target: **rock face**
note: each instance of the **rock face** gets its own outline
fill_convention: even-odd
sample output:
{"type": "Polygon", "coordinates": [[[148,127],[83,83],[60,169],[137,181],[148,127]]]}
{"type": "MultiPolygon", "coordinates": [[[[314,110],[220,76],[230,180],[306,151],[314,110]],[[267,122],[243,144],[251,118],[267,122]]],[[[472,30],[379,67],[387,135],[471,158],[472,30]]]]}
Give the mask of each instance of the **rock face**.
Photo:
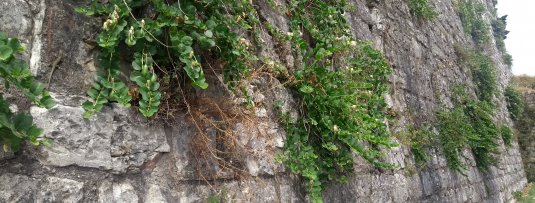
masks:
{"type": "Polygon", "coordinates": [[[519,143],[527,178],[530,181],[535,181],[535,132],[535,120],[533,117],[533,113],[535,113],[535,91],[531,90],[523,93],[524,99],[524,114],[522,118],[517,122],[515,124],[519,131],[518,141],[519,143]]]}
{"type": "MultiPolygon", "coordinates": [[[[23,55],[31,65],[32,73],[45,82],[54,62],[61,54],[62,60],[52,78],[51,89],[59,105],[50,110],[19,105],[19,110],[30,112],[39,126],[45,129],[45,137],[53,139],[53,146],[36,148],[27,145],[19,154],[7,154],[0,152],[0,202],[204,202],[210,200],[246,202],[306,202],[306,195],[300,181],[275,161],[276,153],[283,145],[284,132],[278,122],[273,103],[279,100],[286,101],[284,108],[291,108],[292,96],[275,78],[259,77],[250,82],[248,89],[256,103],[254,119],[244,119],[233,127],[238,149],[226,167],[238,167],[242,172],[230,172],[217,164],[217,160],[198,161],[207,150],[189,144],[193,139],[216,138],[215,132],[200,137],[196,129],[209,127],[193,125],[188,114],[174,115],[172,122],[148,122],[132,110],[113,105],[105,108],[103,112],[87,120],[81,117],[85,91],[94,77],[96,48],[90,43],[101,24],[99,19],[84,17],[73,10],[87,1],[62,0],[3,0],[0,4],[0,30],[20,38],[27,48],[23,55]]],[[[352,0],[357,9],[348,15],[354,35],[359,39],[371,41],[375,47],[383,51],[392,66],[391,89],[388,101],[393,110],[399,113],[398,123],[402,125],[421,123],[430,119],[437,108],[452,105],[450,100],[453,84],[471,81],[470,70],[459,65],[453,45],[472,43],[465,35],[453,1],[430,0],[440,15],[429,23],[411,16],[406,1],[390,0],[382,1],[352,0]]],[[[424,168],[416,169],[408,148],[404,145],[389,152],[387,161],[400,165],[398,169],[380,172],[359,159],[347,184],[333,183],[324,193],[325,202],[512,202],[512,193],[524,187],[526,179],[517,143],[509,148],[502,147],[498,165],[483,174],[473,165],[463,174],[449,170],[443,155],[437,150],[424,168]]],[[[253,1],[261,17],[284,31],[288,30],[289,20],[276,12],[264,1],[253,1]]],[[[293,59],[282,51],[278,52],[273,39],[266,32],[260,35],[267,45],[260,50],[262,55],[284,62],[291,66],[293,59]]],[[[502,62],[500,53],[492,45],[485,50],[494,58],[498,69],[499,89],[503,90],[510,77],[510,71],[502,62]]],[[[210,89],[198,93],[217,102],[228,98],[222,86],[212,77],[210,89]]],[[[503,94],[497,97],[497,119],[509,121],[503,94]]],[[[492,19],[492,1],[488,0],[487,20],[492,19]]],[[[470,160],[472,156],[467,150],[465,154],[470,160]]],[[[286,1],[274,0],[282,5],[286,1]]]]}

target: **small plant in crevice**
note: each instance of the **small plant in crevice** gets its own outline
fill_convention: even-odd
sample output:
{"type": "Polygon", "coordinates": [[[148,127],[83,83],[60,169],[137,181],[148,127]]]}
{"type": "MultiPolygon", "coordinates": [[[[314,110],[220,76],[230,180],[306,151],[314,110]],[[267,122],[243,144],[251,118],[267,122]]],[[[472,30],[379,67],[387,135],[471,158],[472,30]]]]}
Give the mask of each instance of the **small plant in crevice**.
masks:
{"type": "Polygon", "coordinates": [[[519,120],[522,115],[522,113],[524,109],[524,104],[522,96],[514,84],[509,84],[507,88],[505,90],[504,94],[507,104],[507,108],[509,112],[509,114],[514,121],[519,120]]]}
{"type": "Polygon", "coordinates": [[[505,145],[505,146],[510,147],[512,145],[513,135],[513,131],[505,124],[501,126],[500,131],[501,136],[505,145]]]}
{"type": "Polygon", "coordinates": [[[434,133],[426,127],[417,128],[413,126],[409,126],[404,130],[396,134],[396,137],[400,140],[401,144],[409,147],[412,154],[413,154],[416,166],[423,166],[429,158],[427,151],[428,148],[431,147],[434,141],[432,140],[434,133]]]}
{"type": "Polygon", "coordinates": [[[438,14],[433,7],[430,6],[428,0],[409,0],[409,3],[408,3],[411,14],[418,17],[422,18],[426,20],[431,20],[437,16],[438,14]]]}
{"type": "MultiPolygon", "coordinates": [[[[15,54],[25,51],[18,39],[8,37],[6,33],[0,32],[0,76],[4,82],[6,90],[13,86],[22,92],[33,103],[40,107],[49,109],[56,105],[43,84],[36,82],[30,71],[29,67],[24,60],[16,58],[15,54]]],[[[13,113],[8,102],[4,98],[2,93],[0,93],[0,144],[2,144],[4,151],[19,151],[22,141],[30,141],[33,145],[38,145],[42,143],[47,144],[47,140],[42,141],[37,138],[44,132],[33,123],[33,119],[31,115],[26,113],[13,113]]]]}
{"type": "Polygon", "coordinates": [[[464,31],[471,36],[474,41],[476,45],[481,46],[489,42],[490,38],[490,27],[485,21],[483,17],[485,10],[485,5],[479,1],[475,0],[460,0],[458,6],[458,11],[463,27],[464,31]]]}
{"type": "Polygon", "coordinates": [[[487,102],[483,101],[476,101],[472,100],[467,103],[464,108],[465,113],[469,118],[475,133],[475,137],[470,137],[469,141],[469,145],[474,155],[476,165],[480,170],[485,171],[492,165],[496,164],[497,161],[494,155],[499,153],[499,146],[498,141],[500,138],[498,129],[492,118],[494,111],[493,106],[487,102]]]}
{"type": "Polygon", "coordinates": [[[498,85],[496,72],[496,68],[492,59],[488,56],[483,53],[483,52],[472,49],[466,48],[456,45],[455,48],[456,52],[460,59],[462,63],[467,65],[470,69],[472,74],[472,80],[476,87],[475,91],[477,96],[480,101],[485,101],[491,103],[493,99],[497,92],[497,85],[498,85]]]}

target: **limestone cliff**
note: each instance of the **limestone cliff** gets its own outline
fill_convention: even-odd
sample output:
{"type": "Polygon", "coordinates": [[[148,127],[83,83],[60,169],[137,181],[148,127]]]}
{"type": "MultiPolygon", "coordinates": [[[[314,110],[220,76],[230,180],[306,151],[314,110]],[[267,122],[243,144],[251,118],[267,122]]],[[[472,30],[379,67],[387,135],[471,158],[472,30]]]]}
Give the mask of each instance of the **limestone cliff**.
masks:
{"type": "MultiPolygon", "coordinates": [[[[250,82],[248,89],[256,105],[254,118],[238,122],[232,127],[242,151],[239,155],[241,173],[229,173],[216,164],[203,165],[210,174],[205,177],[198,172],[198,153],[190,144],[195,137],[197,130],[186,113],[176,113],[166,122],[146,120],[133,110],[113,105],[105,107],[104,111],[89,119],[82,119],[83,110],[81,104],[96,72],[96,55],[98,48],[92,42],[101,25],[101,19],[88,17],[76,13],[74,9],[89,2],[80,0],[3,0],[0,4],[0,30],[21,39],[27,48],[23,56],[29,63],[33,74],[45,83],[54,67],[50,89],[59,105],[48,111],[19,101],[16,93],[9,95],[19,111],[30,112],[39,126],[45,129],[44,136],[53,140],[53,146],[36,148],[29,145],[16,154],[0,152],[0,202],[202,202],[217,199],[233,202],[306,202],[307,198],[301,180],[275,161],[276,153],[284,145],[285,137],[284,128],[279,124],[274,103],[280,99],[289,103],[293,100],[290,90],[283,87],[277,79],[260,75],[250,82]]],[[[452,106],[451,98],[454,85],[460,83],[473,87],[470,70],[461,64],[455,50],[456,45],[472,46],[475,42],[464,32],[457,10],[458,1],[429,1],[439,14],[436,18],[426,21],[411,15],[407,1],[391,0],[351,0],[356,9],[348,14],[352,34],[361,40],[372,42],[374,47],[383,52],[393,69],[387,103],[397,115],[395,123],[390,124],[392,131],[400,131],[404,126],[417,125],[435,120],[435,111],[444,106],[452,106]]],[[[388,151],[387,161],[400,166],[392,170],[378,170],[359,158],[347,184],[332,183],[324,193],[324,202],[514,202],[512,193],[521,190],[527,183],[518,145],[515,141],[509,149],[500,143],[499,163],[483,173],[472,163],[463,174],[450,170],[440,149],[431,149],[431,159],[422,167],[417,169],[408,147],[403,145],[388,151]]],[[[495,99],[497,108],[495,119],[511,123],[503,94],[511,76],[510,70],[504,63],[493,40],[484,50],[496,63],[499,93],[495,99]]],[[[268,33],[261,33],[265,45],[259,53],[292,67],[294,59],[284,51],[290,48],[278,42],[268,33]]],[[[277,12],[263,0],[252,0],[261,18],[284,31],[288,31],[289,18],[277,12]]],[[[219,77],[211,77],[209,90],[197,90],[197,94],[216,101],[227,100],[232,97],[218,81],[219,77]]],[[[495,17],[493,0],[485,0],[485,20],[490,23],[495,17]]],[[[467,149],[464,155],[473,161],[472,155],[467,149]]],[[[274,0],[283,6],[286,1],[274,0]]]]}

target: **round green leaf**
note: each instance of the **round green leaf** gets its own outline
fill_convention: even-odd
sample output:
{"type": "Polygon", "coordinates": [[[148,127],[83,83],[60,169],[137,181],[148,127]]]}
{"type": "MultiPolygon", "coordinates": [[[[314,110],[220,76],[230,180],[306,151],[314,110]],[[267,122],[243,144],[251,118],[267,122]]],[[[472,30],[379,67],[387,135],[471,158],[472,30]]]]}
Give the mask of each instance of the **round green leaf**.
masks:
{"type": "Polygon", "coordinates": [[[12,55],[13,51],[11,47],[4,45],[0,45],[0,60],[6,60],[12,55]]]}

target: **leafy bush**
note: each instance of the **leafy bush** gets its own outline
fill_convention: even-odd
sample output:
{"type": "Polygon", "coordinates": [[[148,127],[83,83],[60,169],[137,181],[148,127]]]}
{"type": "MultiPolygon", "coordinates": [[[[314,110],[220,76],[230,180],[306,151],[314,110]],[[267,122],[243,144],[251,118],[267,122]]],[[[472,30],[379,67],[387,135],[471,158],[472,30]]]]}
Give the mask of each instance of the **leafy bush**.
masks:
{"type": "Polygon", "coordinates": [[[468,136],[469,143],[468,143],[474,155],[477,167],[485,172],[489,167],[497,162],[493,154],[497,154],[499,146],[498,142],[499,136],[497,127],[492,118],[494,113],[493,108],[490,104],[484,101],[477,101],[471,100],[464,106],[464,112],[468,117],[471,125],[474,130],[474,136],[468,136]]]}
{"type": "Polygon", "coordinates": [[[506,23],[507,18],[507,14],[503,16],[498,18],[492,21],[491,25],[492,27],[494,37],[496,42],[496,46],[498,50],[502,53],[502,58],[504,61],[509,67],[512,66],[512,56],[508,53],[506,49],[504,40],[507,38],[507,34],[510,32],[506,30],[507,21],[506,23]]]}
{"type": "Polygon", "coordinates": [[[515,86],[515,85],[510,84],[505,90],[505,91],[504,95],[507,103],[507,108],[511,117],[513,120],[517,120],[521,117],[524,107],[522,95],[518,92],[515,86]]]}
{"type": "MultiPolygon", "coordinates": [[[[287,134],[283,158],[289,169],[305,178],[312,201],[320,202],[324,183],[330,180],[345,180],[343,174],[353,170],[353,151],[378,167],[389,168],[393,166],[382,161],[381,146],[391,147],[396,145],[389,139],[384,120],[385,104],[383,95],[388,90],[387,79],[391,71],[384,57],[370,45],[353,40],[344,13],[349,7],[345,1],[297,0],[290,2],[287,13],[291,17],[290,32],[282,32],[264,21],[271,35],[291,43],[296,58],[305,59],[293,70],[276,66],[280,70],[286,70],[287,84],[299,96],[302,117],[295,122],[286,118],[287,134]],[[314,5],[314,12],[310,12],[309,5],[314,5]]],[[[141,113],[148,117],[157,113],[162,98],[159,87],[165,80],[165,76],[186,75],[194,87],[207,88],[201,62],[216,58],[222,67],[225,80],[230,87],[235,87],[248,72],[249,67],[261,63],[254,52],[254,48],[245,36],[259,42],[257,27],[259,20],[251,1],[237,1],[189,0],[170,3],[162,0],[92,0],[91,5],[77,10],[88,15],[108,16],[97,39],[101,51],[99,64],[101,71],[93,88],[88,91],[91,100],[83,104],[88,118],[109,102],[118,102],[128,107],[133,100],[126,90],[125,82],[120,79],[118,47],[129,47],[124,55],[133,55],[133,71],[129,78],[138,86],[141,97],[137,105],[141,113]],[[146,7],[153,8],[154,12],[143,13],[146,7]]],[[[273,62],[266,61],[264,65],[273,66],[273,62]]]]}
{"type": "Polygon", "coordinates": [[[466,95],[464,89],[457,87],[454,91],[454,101],[455,107],[450,110],[443,110],[438,113],[438,124],[437,126],[442,147],[445,154],[448,165],[451,169],[460,171],[466,168],[461,158],[463,149],[470,147],[474,156],[478,168],[484,171],[491,165],[497,163],[493,155],[498,153],[498,138],[499,140],[498,130],[492,118],[494,111],[493,106],[485,101],[480,101],[473,99],[466,95]]]}
{"type": "MultiPolygon", "coordinates": [[[[49,108],[54,107],[54,102],[47,91],[44,90],[44,85],[35,81],[25,61],[16,58],[15,55],[18,51],[23,53],[24,49],[17,38],[10,38],[4,33],[0,32],[0,77],[4,80],[6,89],[13,86],[22,91],[27,98],[40,107],[49,108]]],[[[4,151],[12,150],[16,151],[20,149],[21,142],[27,140],[36,145],[42,143],[38,140],[38,136],[42,134],[43,130],[34,125],[31,115],[24,113],[20,113],[16,114],[11,111],[9,107],[9,103],[4,99],[2,94],[0,94],[0,144],[3,144],[4,151]]]]}
{"type": "Polygon", "coordinates": [[[395,167],[381,160],[383,153],[379,150],[381,146],[389,148],[397,145],[389,137],[385,123],[386,104],[383,97],[388,89],[387,79],[392,71],[381,53],[368,44],[354,40],[349,30],[349,25],[344,15],[348,5],[343,1],[300,0],[291,2],[289,10],[291,18],[291,32],[283,33],[268,25],[271,35],[290,41],[297,57],[305,59],[292,74],[288,82],[298,97],[302,117],[294,121],[287,117],[285,121],[287,132],[283,159],[287,166],[295,173],[305,177],[308,191],[313,202],[322,202],[321,192],[326,183],[333,180],[344,182],[346,178],[345,174],[353,171],[353,151],[376,167],[389,168],[395,167]],[[315,6],[314,13],[306,7],[311,4],[315,6]]]}
{"type": "Polygon", "coordinates": [[[461,171],[467,168],[460,157],[462,157],[463,150],[468,146],[468,139],[471,137],[475,137],[474,129],[470,124],[469,119],[464,113],[462,108],[457,107],[448,111],[444,110],[438,112],[437,117],[438,122],[437,124],[437,128],[439,132],[439,138],[442,148],[444,154],[446,158],[447,164],[450,169],[461,171]]]}
{"type": "Polygon", "coordinates": [[[511,129],[506,125],[502,125],[502,127],[500,129],[501,136],[503,140],[505,145],[507,146],[511,146],[513,137],[513,133],[511,129]]]}
{"type": "Polygon", "coordinates": [[[479,51],[458,46],[456,46],[456,52],[460,57],[463,63],[465,63],[470,69],[472,73],[472,77],[473,81],[476,86],[476,93],[480,101],[485,101],[491,103],[493,98],[497,91],[497,80],[496,69],[493,61],[490,57],[479,51]]]}
{"type": "Polygon", "coordinates": [[[409,0],[409,7],[411,14],[415,16],[420,17],[426,20],[430,20],[436,17],[438,14],[429,4],[428,0],[409,0]]]}
{"type": "Polygon", "coordinates": [[[465,32],[471,35],[476,45],[482,45],[489,42],[490,36],[489,26],[482,17],[485,11],[485,6],[481,2],[474,0],[460,0],[458,10],[459,15],[461,19],[463,26],[465,32]]]}
{"type": "Polygon", "coordinates": [[[427,129],[421,128],[417,128],[413,126],[408,126],[406,130],[402,132],[397,134],[396,137],[400,140],[401,144],[409,147],[414,157],[415,162],[417,166],[422,166],[429,158],[427,153],[426,148],[430,147],[432,143],[433,132],[427,129]]]}

